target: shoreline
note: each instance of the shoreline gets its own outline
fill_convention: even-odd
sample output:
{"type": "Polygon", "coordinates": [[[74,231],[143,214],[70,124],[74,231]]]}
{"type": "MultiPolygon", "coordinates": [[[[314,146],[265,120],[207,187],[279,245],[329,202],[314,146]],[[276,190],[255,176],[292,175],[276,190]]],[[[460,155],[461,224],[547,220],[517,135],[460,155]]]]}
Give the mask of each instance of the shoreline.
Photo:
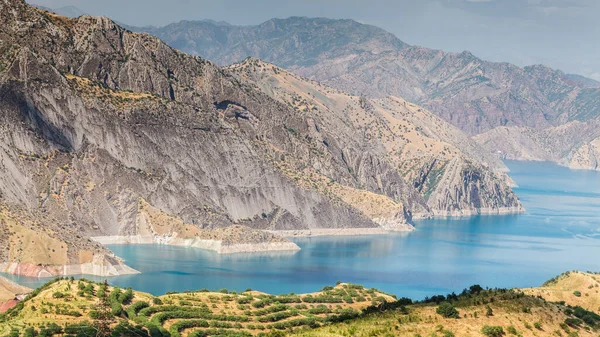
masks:
{"type": "Polygon", "coordinates": [[[273,242],[247,243],[239,243],[228,245],[224,245],[222,240],[209,240],[193,238],[189,239],[177,238],[169,238],[149,236],[120,236],[106,236],[92,237],[91,239],[103,245],[118,244],[134,245],[137,244],[158,244],[185,247],[189,247],[213,251],[221,255],[241,253],[276,252],[287,251],[299,251],[301,248],[294,243],[289,241],[273,242]]]}
{"type": "MultiPolygon", "coordinates": [[[[434,211],[434,215],[430,219],[440,218],[455,217],[469,217],[481,215],[499,215],[522,214],[528,211],[522,206],[519,207],[512,207],[490,208],[482,208],[474,210],[466,210],[444,211],[434,211]]],[[[427,219],[428,218],[422,218],[418,220],[427,219]]]]}
{"type": "Polygon", "coordinates": [[[411,224],[410,229],[398,230],[387,230],[381,227],[373,228],[358,228],[324,229],[315,229],[293,230],[269,230],[267,232],[288,238],[297,237],[312,237],[335,236],[350,236],[373,235],[386,235],[395,232],[411,232],[415,230],[411,224]]]}
{"type": "Polygon", "coordinates": [[[92,262],[80,264],[58,265],[39,265],[25,263],[11,262],[6,262],[0,263],[0,272],[8,274],[28,277],[49,278],[60,276],[70,276],[87,275],[105,277],[120,276],[125,275],[140,274],[140,272],[120,262],[112,264],[110,263],[102,263],[107,261],[104,257],[98,257],[92,262]]]}

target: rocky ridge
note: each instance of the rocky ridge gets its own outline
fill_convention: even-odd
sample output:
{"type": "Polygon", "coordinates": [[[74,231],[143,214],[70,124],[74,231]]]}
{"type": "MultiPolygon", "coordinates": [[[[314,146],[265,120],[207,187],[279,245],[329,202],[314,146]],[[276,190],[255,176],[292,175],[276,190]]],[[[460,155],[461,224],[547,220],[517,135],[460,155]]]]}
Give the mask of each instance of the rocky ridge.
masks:
{"type": "MultiPolygon", "coordinates": [[[[16,296],[26,294],[32,291],[32,289],[19,285],[5,278],[0,276],[0,303],[10,300],[13,300],[16,296]]],[[[4,312],[1,310],[0,308],[0,312],[4,312]]]]}
{"type": "Polygon", "coordinates": [[[292,17],[287,19],[273,19],[257,26],[240,26],[186,21],[162,27],[131,28],[138,31],[150,32],[175,48],[207,58],[223,65],[238,62],[248,56],[257,57],[285,68],[303,76],[353,94],[377,98],[392,96],[402,97],[431,111],[470,135],[480,134],[496,127],[528,127],[540,129],[561,125],[573,120],[586,121],[599,115],[600,107],[600,84],[596,81],[569,74],[540,65],[522,68],[511,64],[485,61],[468,52],[450,53],[406,44],[393,35],[379,28],[349,20],[336,20],[292,17]]]}
{"type": "MultiPolygon", "coordinates": [[[[318,137],[318,130],[337,130],[341,133],[346,125],[359,130],[360,136],[375,142],[380,142],[386,153],[386,157],[397,169],[407,182],[416,188],[427,203],[426,212],[419,214],[413,211],[413,216],[491,214],[520,212],[524,209],[509,187],[510,179],[503,171],[507,169],[497,157],[489,155],[464,133],[424,109],[397,97],[374,99],[349,95],[313,81],[308,80],[261,60],[250,58],[227,68],[244,81],[251,82],[274,98],[294,108],[299,114],[311,111],[317,117],[310,121],[318,137]]],[[[305,168],[303,174],[298,175],[298,171],[290,171],[291,177],[308,185],[319,186],[343,200],[351,197],[332,182],[320,180],[318,175],[311,173],[312,168],[305,168]]],[[[371,205],[350,201],[365,213],[377,218],[381,213],[394,208],[393,204],[363,195],[358,198],[367,202],[372,199],[371,205]]],[[[330,146],[328,139],[322,139],[324,146],[330,146]]]]}

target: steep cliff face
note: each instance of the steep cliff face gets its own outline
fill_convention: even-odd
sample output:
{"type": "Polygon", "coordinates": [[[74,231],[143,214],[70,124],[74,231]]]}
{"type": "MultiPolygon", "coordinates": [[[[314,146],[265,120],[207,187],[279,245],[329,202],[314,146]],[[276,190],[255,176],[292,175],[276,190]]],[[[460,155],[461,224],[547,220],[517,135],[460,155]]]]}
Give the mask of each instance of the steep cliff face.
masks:
{"type": "Polygon", "coordinates": [[[402,97],[426,108],[472,136],[500,126],[529,127],[539,129],[560,125],[573,120],[585,121],[595,118],[600,112],[600,85],[595,81],[567,74],[539,65],[522,68],[510,64],[490,62],[478,58],[468,52],[450,53],[406,44],[384,30],[350,21],[302,18],[291,18],[283,20],[274,19],[257,26],[218,25],[210,22],[183,22],[160,28],[133,28],[142,31],[148,31],[176,48],[205,57],[221,64],[237,62],[248,56],[258,57],[283,67],[305,77],[315,80],[349,93],[377,98],[392,96],[402,97]]]}
{"type": "MultiPolygon", "coordinates": [[[[0,110],[4,118],[0,130],[0,199],[7,215],[17,214],[18,225],[29,231],[46,235],[41,241],[60,247],[32,273],[51,274],[74,270],[97,271],[92,267],[55,268],[97,262],[106,274],[121,269],[119,260],[89,238],[112,236],[132,237],[143,234],[140,225],[140,200],[161,211],[198,230],[210,230],[240,225],[256,230],[380,229],[385,228],[408,230],[411,213],[427,213],[427,206],[421,195],[404,181],[388,158],[381,141],[365,139],[353,125],[318,127],[321,118],[315,111],[298,111],[207,61],[178,52],[152,36],[126,31],[107,19],[84,16],[71,20],[31,7],[19,0],[0,1],[0,110]],[[382,213],[373,206],[382,203],[394,206],[382,213]]],[[[3,269],[19,273],[24,262],[11,253],[2,252],[3,269]]],[[[30,260],[40,264],[46,253],[38,252],[30,260]]],[[[268,234],[258,241],[278,241],[268,234]]],[[[17,240],[6,245],[12,253],[17,240]]]]}
{"type": "Polygon", "coordinates": [[[452,216],[459,216],[477,214],[502,214],[523,212],[524,210],[519,201],[507,185],[507,181],[487,170],[482,169],[468,161],[455,158],[443,164],[443,168],[436,172],[434,168],[425,179],[434,179],[438,184],[431,190],[427,199],[430,206],[434,211],[435,215],[452,216]]]}
{"type": "MultiPolygon", "coordinates": [[[[419,209],[411,205],[413,216],[448,215],[466,215],[471,214],[517,212],[523,211],[520,202],[508,186],[510,180],[502,171],[507,169],[498,158],[486,152],[464,133],[425,110],[400,98],[370,99],[364,97],[352,96],[304,78],[257,59],[247,59],[243,62],[227,67],[243,81],[252,83],[275,99],[292,107],[299,113],[313,111],[315,118],[310,122],[316,130],[336,130],[338,135],[345,135],[345,141],[351,141],[352,137],[360,136],[375,144],[380,143],[387,159],[394,165],[407,182],[417,190],[426,202],[425,207],[419,209]],[[360,132],[352,132],[353,128],[360,132]]],[[[374,216],[385,202],[364,196],[363,200],[373,200],[373,204],[381,205],[365,212],[374,216]]],[[[333,184],[328,184],[327,190],[343,199],[347,196],[333,184]]],[[[335,146],[330,139],[322,139],[325,146],[335,146]]],[[[389,205],[382,208],[389,210],[395,208],[389,205]]],[[[306,173],[301,180],[308,180],[306,173]]]]}

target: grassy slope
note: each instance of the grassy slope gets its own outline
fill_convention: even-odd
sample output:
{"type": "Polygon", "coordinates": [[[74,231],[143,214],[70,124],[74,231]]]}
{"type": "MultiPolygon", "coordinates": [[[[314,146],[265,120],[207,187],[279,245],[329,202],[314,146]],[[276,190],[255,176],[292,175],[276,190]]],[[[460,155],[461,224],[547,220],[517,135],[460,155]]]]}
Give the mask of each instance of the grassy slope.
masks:
{"type": "Polygon", "coordinates": [[[560,302],[564,301],[567,305],[580,306],[593,311],[600,311],[600,274],[596,274],[573,271],[561,275],[547,282],[541,287],[536,288],[524,289],[524,293],[536,296],[541,296],[549,301],[556,302],[560,302]],[[576,292],[579,292],[581,295],[577,297],[576,292]]]}
{"type": "MultiPolygon", "coordinates": [[[[567,326],[564,320],[576,318],[565,305],[551,302],[555,300],[562,301],[563,292],[591,285],[590,291],[581,290],[583,295],[566,304],[581,305],[598,314],[600,295],[596,292],[595,275],[573,272],[561,276],[540,288],[517,290],[484,290],[480,292],[468,292],[449,299],[458,310],[459,318],[445,318],[435,312],[438,307],[433,298],[430,302],[417,303],[380,311],[382,301],[395,302],[394,297],[353,285],[341,284],[335,287],[326,287],[323,292],[307,295],[291,295],[273,296],[250,291],[241,294],[220,292],[190,292],[164,295],[158,298],[161,304],[148,294],[136,292],[131,304],[122,306],[125,312],[112,322],[114,327],[119,321],[147,327],[154,327],[173,336],[199,336],[198,332],[212,331],[213,336],[221,329],[220,335],[239,336],[264,335],[277,336],[276,331],[285,335],[314,336],[420,336],[424,337],[445,336],[483,336],[482,331],[483,326],[501,326],[507,336],[599,336],[600,315],[594,326],[581,322],[576,325],[567,326]],[[207,327],[185,328],[180,327],[185,322],[203,324],[207,327]],[[147,302],[150,307],[134,309],[136,303],[147,302]],[[357,314],[368,307],[372,309],[370,313],[357,314]],[[547,296],[548,301],[536,295],[547,296]],[[486,315],[490,309],[493,315],[486,315]]],[[[78,281],[64,280],[51,284],[23,303],[21,310],[15,310],[0,321],[0,336],[7,334],[12,329],[23,331],[28,326],[38,327],[54,322],[61,326],[78,322],[91,321],[90,314],[98,303],[98,297],[81,294],[78,281]],[[54,298],[57,292],[64,294],[64,298],[54,298]]],[[[93,289],[96,293],[100,287],[96,284],[93,289]]]]}
{"type": "Polygon", "coordinates": [[[14,298],[18,294],[23,294],[30,293],[31,289],[21,286],[5,278],[0,276],[0,303],[14,298]]]}

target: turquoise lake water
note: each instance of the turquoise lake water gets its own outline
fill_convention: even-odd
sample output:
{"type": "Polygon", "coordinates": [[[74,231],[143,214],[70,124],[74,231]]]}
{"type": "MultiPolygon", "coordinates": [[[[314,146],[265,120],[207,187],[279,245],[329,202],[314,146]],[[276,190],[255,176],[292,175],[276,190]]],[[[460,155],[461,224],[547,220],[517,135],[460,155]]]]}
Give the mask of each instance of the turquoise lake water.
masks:
{"type": "MultiPolygon", "coordinates": [[[[292,292],[299,293],[315,291],[338,280],[356,283],[415,299],[457,291],[476,283],[491,287],[527,287],[539,285],[549,278],[568,270],[600,270],[600,172],[570,170],[553,164],[509,161],[510,174],[520,187],[515,190],[527,210],[526,214],[499,216],[484,216],[427,220],[416,222],[416,232],[381,236],[304,238],[295,240],[302,250],[294,253],[242,254],[220,256],[215,253],[192,248],[151,245],[112,245],[108,247],[142,274],[109,278],[109,283],[159,295],[169,291],[179,291],[206,288],[214,290],[225,288],[240,291],[249,288],[275,294],[292,292]]],[[[37,286],[45,280],[11,276],[24,285],[37,286]]]]}

